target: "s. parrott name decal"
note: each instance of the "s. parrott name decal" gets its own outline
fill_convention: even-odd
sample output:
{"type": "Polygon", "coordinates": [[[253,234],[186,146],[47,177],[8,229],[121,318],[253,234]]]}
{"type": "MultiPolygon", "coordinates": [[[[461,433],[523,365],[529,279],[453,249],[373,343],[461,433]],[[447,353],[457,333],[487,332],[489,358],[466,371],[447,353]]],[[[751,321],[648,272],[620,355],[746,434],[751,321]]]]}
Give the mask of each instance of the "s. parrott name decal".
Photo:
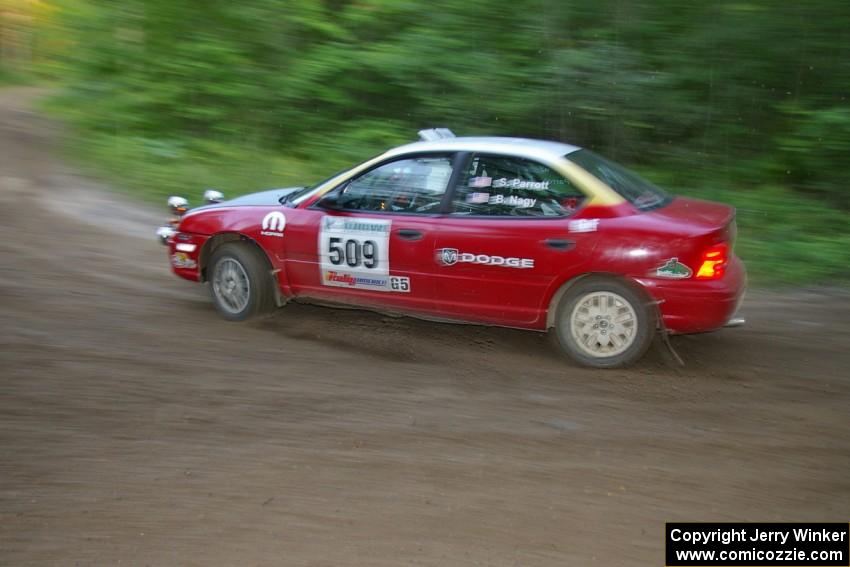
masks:
{"type": "Polygon", "coordinates": [[[531,181],[519,179],[513,179],[502,178],[498,179],[492,180],[492,188],[501,188],[520,189],[545,191],[549,189],[549,181],[531,181]]]}

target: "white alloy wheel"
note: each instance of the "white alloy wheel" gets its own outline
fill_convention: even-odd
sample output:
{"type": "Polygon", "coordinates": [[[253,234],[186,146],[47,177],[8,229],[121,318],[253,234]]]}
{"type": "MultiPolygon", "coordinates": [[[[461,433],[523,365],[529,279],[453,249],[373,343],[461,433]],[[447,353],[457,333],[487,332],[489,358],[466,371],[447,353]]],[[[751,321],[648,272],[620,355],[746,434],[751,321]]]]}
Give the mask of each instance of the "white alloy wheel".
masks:
{"type": "Polygon", "coordinates": [[[575,344],[585,355],[595,358],[606,358],[619,355],[627,350],[634,342],[637,336],[638,318],[634,308],[629,301],[617,293],[606,291],[593,291],[580,297],[573,308],[568,320],[569,330],[575,344]]]}
{"type": "Polygon", "coordinates": [[[657,325],[657,312],[648,294],[635,284],[615,277],[600,275],[586,276],[567,287],[559,301],[555,315],[555,330],[558,341],[564,353],[580,364],[596,368],[613,368],[627,366],[640,359],[652,343],[657,325]]]}

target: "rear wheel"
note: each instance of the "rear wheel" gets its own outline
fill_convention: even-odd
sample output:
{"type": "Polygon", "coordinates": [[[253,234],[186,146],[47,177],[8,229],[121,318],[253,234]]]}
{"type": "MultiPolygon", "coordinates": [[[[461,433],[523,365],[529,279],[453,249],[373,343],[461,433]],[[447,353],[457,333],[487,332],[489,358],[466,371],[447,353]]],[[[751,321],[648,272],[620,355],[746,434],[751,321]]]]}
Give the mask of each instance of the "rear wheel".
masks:
{"type": "Polygon", "coordinates": [[[251,245],[242,243],[227,243],[215,250],[210,261],[209,274],[209,288],[215,307],[222,316],[229,320],[243,321],[269,312],[274,309],[274,282],[269,272],[268,264],[261,251],[251,245]]]}
{"type": "Polygon", "coordinates": [[[611,368],[632,364],[643,356],[653,340],[656,325],[654,309],[640,293],[626,283],[612,278],[589,278],[574,285],[564,296],[559,304],[556,319],[556,332],[561,348],[573,359],[586,366],[601,368],[611,368]]]}

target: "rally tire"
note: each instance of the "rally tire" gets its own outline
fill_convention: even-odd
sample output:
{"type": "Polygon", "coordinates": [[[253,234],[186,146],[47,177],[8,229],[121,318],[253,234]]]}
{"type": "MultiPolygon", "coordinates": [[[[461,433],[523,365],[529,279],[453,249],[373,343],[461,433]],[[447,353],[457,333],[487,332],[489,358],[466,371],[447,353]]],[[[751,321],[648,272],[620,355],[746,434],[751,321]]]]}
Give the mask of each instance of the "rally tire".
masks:
{"type": "Polygon", "coordinates": [[[654,306],[641,291],[621,280],[604,277],[592,277],[578,282],[565,293],[557,307],[555,329],[558,342],[563,352],[581,365],[597,368],[613,368],[631,365],[643,356],[653,341],[657,324],[654,306]]]}
{"type": "Polygon", "coordinates": [[[209,291],[217,311],[226,319],[233,321],[244,321],[270,313],[275,309],[274,279],[271,275],[269,265],[261,250],[250,244],[242,242],[235,242],[222,245],[213,252],[208,271],[209,291]]]}

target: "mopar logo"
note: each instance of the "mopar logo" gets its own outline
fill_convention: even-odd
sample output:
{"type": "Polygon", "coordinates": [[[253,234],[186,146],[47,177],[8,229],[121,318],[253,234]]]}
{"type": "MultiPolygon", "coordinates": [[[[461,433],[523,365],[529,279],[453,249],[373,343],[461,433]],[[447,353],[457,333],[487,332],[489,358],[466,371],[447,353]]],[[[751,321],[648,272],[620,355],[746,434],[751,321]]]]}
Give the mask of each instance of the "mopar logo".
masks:
{"type": "MultiPolygon", "coordinates": [[[[261,224],[263,231],[283,232],[285,225],[285,216],[280,212],[274,211],[267,214],[263,219],[261,224]]],[[[261,233],[265,235],[265,232],[261,233]]]]}
{"type": "Polygon", "coordinates": [[[458,261],[458,250],[450,248],[446,248],[438,250],[438,262],[444,265],[450,266],[456,264],[458,261]]]}

